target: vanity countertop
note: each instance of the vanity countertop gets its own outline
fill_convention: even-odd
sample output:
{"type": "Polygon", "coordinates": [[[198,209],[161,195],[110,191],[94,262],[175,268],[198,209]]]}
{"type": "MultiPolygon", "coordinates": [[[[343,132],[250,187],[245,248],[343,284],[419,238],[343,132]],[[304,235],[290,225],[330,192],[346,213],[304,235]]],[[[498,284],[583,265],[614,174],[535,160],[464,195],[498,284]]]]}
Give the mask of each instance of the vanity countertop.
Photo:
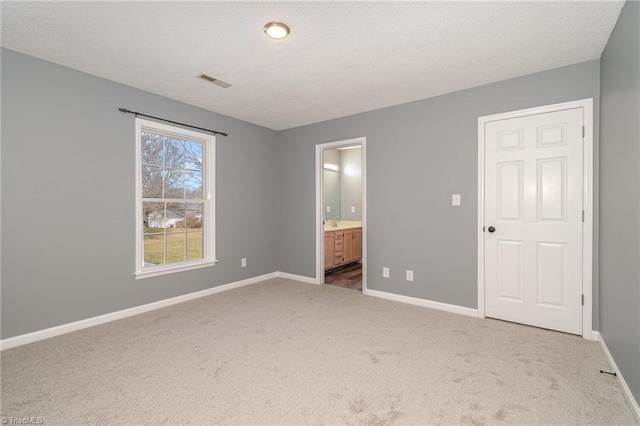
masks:
{"type": "Polygon", "coordinates": [[[338,226],[333,226],[329,224],[333,221],[327,221],[325,225],[324,226],[324,230],[325,232],[329,231],[344,230],[348,229],[361,228],[362,226],[362,222],[360,221],[338,221],[338,226]]]}

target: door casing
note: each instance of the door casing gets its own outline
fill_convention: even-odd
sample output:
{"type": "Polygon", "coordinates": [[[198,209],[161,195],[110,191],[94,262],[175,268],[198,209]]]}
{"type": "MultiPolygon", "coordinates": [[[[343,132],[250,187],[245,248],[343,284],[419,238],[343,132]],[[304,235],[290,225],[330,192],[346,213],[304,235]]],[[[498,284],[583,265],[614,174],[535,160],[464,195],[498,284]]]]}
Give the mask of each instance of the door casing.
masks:
{"type": "Polygon", "coordinates": [[[485,123],[493,121],[502,120],[538,114],[548,113],[577,108],[582,108],[584,113],[583,163],[583,207],[585,214],[583,225],[582,256],[582,290],[584,297],[584,303],[582,311],[582,336],[592,341],[594,337],[592,320],[593,298],[593,98],[538,107],[485,116],[478,118],[478,240],[478,317],[485,318],[485,243],[483,227],[485,226],[484,208],[485,200],[485,123]]]}
{"type": "Polygon", "coordinates": [[[364,295],[367,288],[367,223],[366,219],[367,213],[366,192],[366,137],[359,137],[357,138],[320,144],[316,145],[316,254],[316,284],[324,284],[324,227],[322,223],[323,217],[323,151],[343,147],[357,145],[361,145],[362,164],[361,168],[362,190],[362,291],[364,295]]]}

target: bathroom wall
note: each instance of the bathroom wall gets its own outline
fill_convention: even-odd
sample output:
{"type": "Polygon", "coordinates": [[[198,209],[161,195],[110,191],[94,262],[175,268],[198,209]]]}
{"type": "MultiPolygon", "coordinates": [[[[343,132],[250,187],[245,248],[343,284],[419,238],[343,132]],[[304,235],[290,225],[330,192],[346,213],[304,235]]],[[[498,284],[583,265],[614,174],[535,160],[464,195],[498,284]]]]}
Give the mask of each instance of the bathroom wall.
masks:
{"type": "Polygon", "coordinates": [[[336,149],[331,150],[327,150],[323,152],[323,164],[337,166],[338,170],[333,170],[326,168],[323,171],[323,219],[327,220],[339,217],[341,213],[341,182],[340,159],[340,152],[336,149]]]}
{"type": "Polygon", "coordinates": [[[342,220],[353,221],[362,221],[362,148],[355,148],[353,149],[340,150],[341,193],[341,212],[340,216],[342,220]]]}

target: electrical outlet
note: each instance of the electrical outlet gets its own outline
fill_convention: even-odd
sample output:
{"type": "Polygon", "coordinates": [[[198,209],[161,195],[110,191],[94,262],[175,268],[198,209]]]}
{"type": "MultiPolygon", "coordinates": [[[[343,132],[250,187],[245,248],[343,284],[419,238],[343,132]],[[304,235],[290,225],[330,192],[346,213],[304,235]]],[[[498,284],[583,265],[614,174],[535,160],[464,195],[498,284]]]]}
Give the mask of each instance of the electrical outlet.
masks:
{"type": "Polygon", "coordinates": [[[387,267],[383,267],[383,277],[385,278],[389,278],[390,273],[389,272],[389,268],[387,267]]]}
{"type": "Polygon", "coordinates": [[[413,271],[409,270],[407,270],[406,273],[406,280],[409,281],[413,281],[413,271]]]}
{"type": "Polygon", "coordinates": [[[242,258],[241,261],[241,267],[243,268],[247,266],[247,260],[246,258],[242,258]]]}
{"type": "Polygon", "coordinates": [[[461,204],[461,198],[460,194],[452,194],[452,206],[460,206],[461,204]]]}
{"type": "Polygon", "coordinates": [[[331,212],[331,207],[329,206],[327,206],[326,209],[327,212],[331,212]]]}

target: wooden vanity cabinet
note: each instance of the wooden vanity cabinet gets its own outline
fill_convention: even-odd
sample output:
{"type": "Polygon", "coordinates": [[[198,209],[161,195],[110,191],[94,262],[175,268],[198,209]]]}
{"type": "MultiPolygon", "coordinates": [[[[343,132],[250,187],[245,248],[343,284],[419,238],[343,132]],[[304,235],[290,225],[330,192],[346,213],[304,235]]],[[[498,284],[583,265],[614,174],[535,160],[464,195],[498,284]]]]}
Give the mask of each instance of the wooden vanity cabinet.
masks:
{"type": "Polygon", "coordinates": [[[353,257],[354,261],[358,261],[361,260],[362,256],[362,228],[357,228],[353,230],[353,257]]]}
{"type": "Polygon", "coordinates": [[[355,262],[361,260],[362,256],[362,228],[352,228],[344,231],[344,264],[355,262]]]}
{"type": "Polygon", "coordinates": [[[352,229],[329,231],[325,231],[325,270],[331,269],[340,266],[359,261],[362,256],[362,228],[352,228],[352,229]]]}
{"type": "Polygon", "coordinates": [[[333,231],[334,245],[334,266],[339,266],[344,264],[344,231],[333,231]]]}
{"type": "Polygon", "coordinates": [[[354,249],[353,238],[354,236],[353,229],[344,230],[344,248],[343,252],[344,256],[344,263],[350,263],[354,261],[354,249]]]}
{"type": "Polygon", "coordinates": [[[330,232],[325,232],[324,239],[324,266],[325,270],[330,269],[334,267],[334,244],[333,231],[328,231],[330,232]]]}
{"type": "Polygon", "coordinates": [[[351,253],[351,258],[350,262],[356,262],[362,259],[362,228],[356,228],[351,230],[353,231],[351,238],[351,246],[353,247],[353,251],[351,253]]]}

